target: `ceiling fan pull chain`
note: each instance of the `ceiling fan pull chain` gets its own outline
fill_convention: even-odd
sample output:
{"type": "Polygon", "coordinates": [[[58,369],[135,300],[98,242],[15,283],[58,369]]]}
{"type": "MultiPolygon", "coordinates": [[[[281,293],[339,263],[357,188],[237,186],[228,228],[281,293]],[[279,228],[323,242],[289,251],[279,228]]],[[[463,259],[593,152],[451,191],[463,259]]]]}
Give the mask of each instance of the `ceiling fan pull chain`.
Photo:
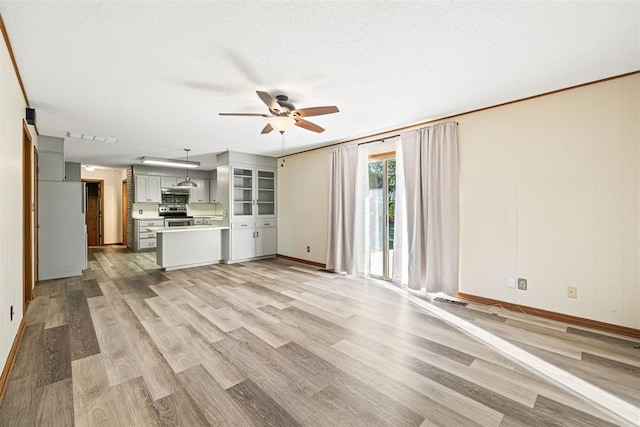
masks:
{"type": "Polygon", "coordinates": [[[282,160],[280,166],[283,167],[284,167],[285,160],[284,155],[284,144],[285,140],[284,133],[285,132],[281,133],[281,156],[280,156],[282,160]]]}

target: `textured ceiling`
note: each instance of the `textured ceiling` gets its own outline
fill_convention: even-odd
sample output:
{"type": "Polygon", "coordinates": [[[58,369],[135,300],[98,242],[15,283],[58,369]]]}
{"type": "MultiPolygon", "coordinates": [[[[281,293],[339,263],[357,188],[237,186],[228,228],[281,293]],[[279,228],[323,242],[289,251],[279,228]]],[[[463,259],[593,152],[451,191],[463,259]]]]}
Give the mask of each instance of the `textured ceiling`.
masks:
{"type": "Polygon", "coordinates": [[[225,149],[271,155],[282,153],[279,134],[260,135],[267,119],[260,117],[219,117],[218,112],[268,112],[254,91],[286,94],[298,108],[337,104],[341,113],[309,119],[328,130],[319,135],[297,127],[286,134],[285,152],[289,153],[617,75],[640,69],[640,1],[517,2],[365,1],[146,1],[142,2],[62,1],[0,1],[0,9],[31,106],[36,108],[40,134],[63,137],[69,132],[119,138],[117,144],[65,140],[66,160],[112,167],[138,163],[142,156],[183,158],[183,148],[192,148],[192,158],[210,164],[211,154],[225,149]]]}

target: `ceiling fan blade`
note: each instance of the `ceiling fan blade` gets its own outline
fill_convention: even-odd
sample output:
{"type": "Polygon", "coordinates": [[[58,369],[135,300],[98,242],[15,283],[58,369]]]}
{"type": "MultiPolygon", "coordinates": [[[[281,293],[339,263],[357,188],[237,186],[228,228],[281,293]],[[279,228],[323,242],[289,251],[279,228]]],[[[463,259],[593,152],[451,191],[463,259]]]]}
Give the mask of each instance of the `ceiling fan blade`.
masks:
{"type": "Polygon", "coordinates": [[[252,116],[269,117],[273,117],[270,115],[259,113],[218,113],[219,115],[224,116],[252,116]]]}
{"type": "Polygon", "coordinates": [[[323,132],[325,129],[315,124],[300,118],[296,118],[295,121],[296,121],[295,125],[305,129],[319,133],[323,132]]]}
{"type": "Polygon", "coordinates": [[[256,91],[256,92],[260,98],[268,107],[270,111],[274,112],[280,112],[282,109],[276,98],[275,98],[268,93],[266,92],[260,91],[256,91]]]}
{"type": "Polygon", "coordinates": [[[339,112],[339,109],[335,106],[324,106],[322,107],[313,107],[294,110],[292,113],[294,116],[305,117],[323,115],[335,113],[339,112]]]}
{"type": "Polygon", "coordinates": [[[270,133],[273,129],[270,123],[267,123],[267,124],[263,129],[261,132],[261,134],[265,134],[270,133]]]}

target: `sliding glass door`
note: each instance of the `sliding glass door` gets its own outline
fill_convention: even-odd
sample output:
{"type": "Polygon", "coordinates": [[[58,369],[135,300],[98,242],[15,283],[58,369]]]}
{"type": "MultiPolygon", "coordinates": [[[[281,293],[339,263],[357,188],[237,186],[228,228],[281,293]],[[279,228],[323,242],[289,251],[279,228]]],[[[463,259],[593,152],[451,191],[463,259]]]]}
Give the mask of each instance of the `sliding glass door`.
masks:
{"type": "Polygon", "coordinates": [[[370,215],[369,222],[370,244],[370,272],[372,276],[388,279],[392,278],[392,265],[394,241],[395,207],[396,162],[394,156],[371,159],[369,163],[369,209],[370,215]]]}

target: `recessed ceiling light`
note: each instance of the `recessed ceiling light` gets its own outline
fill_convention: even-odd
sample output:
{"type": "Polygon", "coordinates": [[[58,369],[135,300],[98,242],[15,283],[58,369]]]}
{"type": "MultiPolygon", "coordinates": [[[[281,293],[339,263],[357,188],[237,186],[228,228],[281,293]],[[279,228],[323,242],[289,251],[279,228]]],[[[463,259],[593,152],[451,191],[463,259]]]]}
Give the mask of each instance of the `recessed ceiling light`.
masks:
{"type": "Polygon", "coordinates": [[[94,140],[94,136],[93,135],[83,134],[82,135],[82,139],[87,140],[94,140]]]}

